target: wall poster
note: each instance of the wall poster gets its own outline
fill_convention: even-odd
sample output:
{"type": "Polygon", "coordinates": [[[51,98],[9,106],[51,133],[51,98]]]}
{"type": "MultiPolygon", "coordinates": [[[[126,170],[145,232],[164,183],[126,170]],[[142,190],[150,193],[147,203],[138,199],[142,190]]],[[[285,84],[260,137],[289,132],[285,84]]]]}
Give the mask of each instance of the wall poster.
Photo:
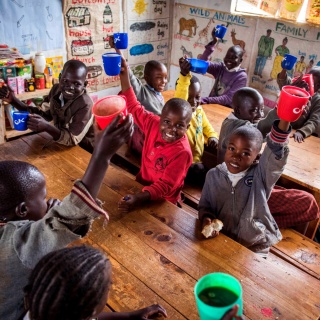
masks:
{"type": "Polygon", "coordinates": [[[23,54],[28,54],[32,51],[44,51],[64,48],[64,39],[62,9],[61,0],[13,0],[15,1],[2,0],[0,3],[0,27],[1,43],[6,44],[10,47],[15,47],[23,54]]]}
{"type": "Polygon", "coordinates": [[[143,78],[144,65],[150,60],[157,60],[163,62],[167,67],[169,49],[169,33],[170,0],[155,0],[151,1],[137,0],[126,0],[126,22],[125,31],[128,32],[129,46],[127,54],[130,67],[133,72],[141,81],[143,78]]]}
{"type": "Polygon", "coordinates": [[[315,66],[320,57],[318,49],[320,41],[320,33],[318,29],[306,24],[302,25],[295,25],[289,22],[283,21],[278,21],[263,19],[257,20],[257,27],[256,36],[252,48],[253,52],[251,65],[252,65],[248,73],[249,79],[249,85],[258,89],[265,96],[265,102],[269,102],[271,107],[275,105],[274,101],[276,100],[279,90],[276,80],[277,75],[281,70],[281,63],[285,54],[295,55],[298,59],[292,70],[288,71],[289,76],[294,77],[304,74],[310,70],[312,66],[315,66]]]}
{"type": "Polygon", "coordinates": [[[67,50],[67,59],[76,59],[85,63],[88,68],[88,74],[87,78],[88,82],[88,91],[99,91],[111,87],[119,85],[119,76],[107,76],[103,69],[102,54],[109,51],[114,51],[110,48],[108,40],[110,35],[120,31],[120,0],[89,1],[65,0],[63,11],[65,23],[67,50]]]}
{"type": "MultiPolygon", "coordinates": [[[[224,24],[228,29],[224,38],[217,43],[215,51],[211,57],[211,61],[219,62],[222,61],[229,47],[235,45],[239,45],[244,48],[245,53],[243,58],[242,67],[249,69],[251,54],[251,49],[255,32],[256,19],[248,17],[236,15],[205,8],[175,4],[175,18],[173,28],[173,37],[171,59],[173,65],[179,66],[179,58],[186,55],[192,58],[197,58],[199,54],[202,54],[205,49],[205,45],[212,40],[211,34],[214,26],[224,24]]],[[[203,89],[208,85],[203,82],[203,89]]]]}

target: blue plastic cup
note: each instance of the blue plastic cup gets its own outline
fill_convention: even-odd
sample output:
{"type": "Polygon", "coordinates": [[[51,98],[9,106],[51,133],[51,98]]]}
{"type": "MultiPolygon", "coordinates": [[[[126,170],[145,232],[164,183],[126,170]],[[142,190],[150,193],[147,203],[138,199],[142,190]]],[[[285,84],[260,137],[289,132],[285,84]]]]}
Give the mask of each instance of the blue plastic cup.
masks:
{"type": "Polygon", "coordinates": [[[114,33],[114,44],[116,49],[127,49],[128,45],[128,34],[126,33],[114,33]]]}
{"type": "Polygon", "coordinates": [[[13,119],[14,129],[20,131],[24,131],[28,129],[27,127],[27,123],[29,114],[29,112],[13,112],[13,119]]]}
{"type": "Polygon", "coordinates": [[[194,289],[195,299],[199,314],[201,320],[220,320],[226,312],[232,308],[236,304],[240,305],[237,315],[242,315],[243,306],[242,303],[242,288],[239,281],[231,275],[217,272],[217,273],[208,274],[199,279],[194,289]]]}
{"type": "Polygon", "coordinates": [[[203,60],[192,58],[187,58],[186,60],[190,62],[191,66],[190,71],[201,74],[205,74],[207,71],[209,64],[208,62],[203,60]]]}
{"type": "Polygon", "coordinates": [[[227,31],[227,27],[226,27],[222,25],[218,25],[214,28],[216,29],[215,32],[215,37],[222,39],[223,39],[223,38],[225,35],[227,31]]]}
{"type": "Polygon", "coordinates": [[[297,57],[289,54],[285,54],[284,57],[284,58],[281,63],[281,66],[283,69],[290,70],[292,69],[297,61],[297,57]]]}
{"type": "Polygon", "coordinates": [[[106,74],[110,76],[115,76],[120,74],[121,66],[121,55],[117,53],[111,52],[113,53],[104,53],[102,56],[103,63],[104,69],[106,74]]]}

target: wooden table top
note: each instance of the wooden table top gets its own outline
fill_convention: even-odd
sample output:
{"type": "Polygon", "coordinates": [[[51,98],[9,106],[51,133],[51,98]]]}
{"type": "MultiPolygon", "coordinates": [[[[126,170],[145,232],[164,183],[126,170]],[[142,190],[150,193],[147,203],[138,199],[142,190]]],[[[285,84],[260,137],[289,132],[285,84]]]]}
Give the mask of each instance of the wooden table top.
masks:
{"type": "MultiPolygon", "coordinates": [[[[118,212],[117,201],[128,192],[137,192],[142,187],[124,171],[110,164],[98,197],[104,202],[104,208],[110,213],[110,223],[103,227],[103,221],[96,220],[91,231],[83,242],[99,248],[109,255],[113,268],[113,284],[107,304],[112,310],[121,311],[133,310],[157,302],[166,308],[170,319],[199,319],[196,308],[193,290],[196,281],[205,274],[213,272],[227,272],[240,280],[243,288],[244,312],[246,319],[316,319],[320,313],[320,283],[313,277],[282,260],[275,257],[265,260],[222,234],[214,239],[204,240],[199,231],[198,219],[166,201],[153,202],[125,215],[118,212]]],[[[27,161],[38,167],[46,177],[48,196],[61,199],[69,193],[75,179],[81,178],[91,155],[78,147],[67,148],[54,144],[42,149],[46,141],[43,134],[36,134],[8,142],[0,147],[0,159],[13,159],[27,161]]]]}
{"type": "MultiPolygon", "coordinates": [[[[310,136],[302,143],[298,143],[291,139],[289,144],[290,152],[287,164],[282,176],[286,179],[308,189],[314,193],[318,201],[320,201],[320,168],[319,164],[320,146],[320,138],[310,136]]],[[[210,122],[216,131],[220,133],[221,126],[223,121],[230,113],[233,109],[217,104],[207,104],[202,106],[210,122]]],[[[174,90],[170,90],[163,92],[164,99],[166,101],[174,96],[174,90]]]]}

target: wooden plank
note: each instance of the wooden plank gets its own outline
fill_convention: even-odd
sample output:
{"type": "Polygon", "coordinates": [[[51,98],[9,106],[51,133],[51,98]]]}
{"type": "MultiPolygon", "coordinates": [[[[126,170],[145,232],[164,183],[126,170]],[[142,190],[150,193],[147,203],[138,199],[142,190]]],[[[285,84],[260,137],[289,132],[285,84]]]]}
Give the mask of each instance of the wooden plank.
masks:
{"type": "MultiPolygon", "coordinates": [[[[114,231],[119,233],[121,240],[125,235],[125,242],[127,246],[142,247],[140,243],[145,243],[155,250],[169,261],[175,265],[174,271],[178,268],[197,279],[207,273],[219,271],[229,273],[237,277],[242,283],[244,294],[244,301],[250,301],[250,307],[247,305],[244,310],[246,316],[253,319],[258,319],[261,314],[261,309],[268,308],[272,310],[276,308],[280,314],[287,314],[287,319],[294,318],[297,311],[303,313],[307,311],[316,315],[318,310],[313,306],[318,298],[313,296],[313,287],[306,285],[308,277],[302,271],[298,283],[291,275],[278,281],[276,286],[273,282],[274,278],[279,275],[280,270],[275,270],[275,267],[270,265],[266,266],[262,258],[257,257],[254,253],[249,253],[247,249],[243,248],[245,252],[245,256],[241,264],[237,263],[238,257],[233,260],[230,255],[229,263],[225,263],[217,252],[222,248],[217,245],[212,251],[204,250],[202,244],[208,241],[191,241],[185,237],[182,237],[171,228],[164,225],[160,225],[155,218],[149,216],[142,210],[137,210],[125,216],[119,222],[123,222],[125,229],[118,225],[114,231]],[[305,302],[300,301],[301,298],[294,292],[287,294],[285,288],[290,280],[296,282],[296,288],[303,290],[307,297],[305,302]],[[134,237],[134,244],[128,244],[129,240],[134,237]],[[134,236],[128,232],[128,228],[136,235],[134,236]],[[299,302],[299,307],[295,306],[293,312],[293,306],[299,302]],[[137,235],[141,241],[140,242],[135,238],[137,235]],[[255,263],[256,267],[252,268],[255,263]],[[256,308],[252,308],[253,304],[256,308]]],[[[90,238],[95,237],[94,241],[102,242],[106,240],[110,248],[109,237],[107,241],[104,233],[100,235],[95,232],[90,234],[90,238]]],[[[228,245],[238,247],[238,243],[232,243],[232,239],[228,239],[228,245]]],[[[137,275],[141,280],[142,274],[149,273],[146,269],[137,275]]],[[[178,304],[173,305],[178,311],[182,307],[178,304]]],[[[139,268],[134,262],[134,266],[130,265],[131,269],[139,268]]],[[[119,245],[113,252],[119,254],[119,245]]],[[[230,246],[227,251],[232,254],[230,246]]],[[[222,246],[227,246],[223,240],[222,246]]],[[[143,251],[149,256],[145,250],[144,246],[143,251]]],[[[192,297],[190,297],[191,301],[187,300],[192,303],[192,297]]],[[[122,260],[123,265],[126,260],[122,260]]],[[[175,288],[177,284],[173,282],[175,288]]],[[[320,290],[320,285],[316,287],[320,290]]],[[[185,214],[183,219],[186,219],[185,214]]]]}
{"type": "Polygon", "coordinates": [[[28,129],[24,131],[20,131],[12,129],[8,129],[10,130],[6,130],[6,134],[5,135],[7,139],[9,139],[20,136],[30,133],[35,133],[32,130],[28,129]]]}
{"type": "Polygon", "coordinates": [[[274,254],[281,256],[284,260],[288,261],[293,264],[297,267],[312,275],[318,279],[320,279],[320,248],[319,244],[303,236],[299,233],[291,229],[282,229],[281,232],[284,239],[277,244],[273,247],[277,250],[273,250],[274,254]]]}
{"type": "Polygon", "coordinates": [[[26,100],[35,98],[40,97],[42,97],[48,95],[51,89],[40,89],[42,90],[38,90],[31,92],[26,92],[22,94],[17,94],[16,97],[20,100],[26,100]]]}

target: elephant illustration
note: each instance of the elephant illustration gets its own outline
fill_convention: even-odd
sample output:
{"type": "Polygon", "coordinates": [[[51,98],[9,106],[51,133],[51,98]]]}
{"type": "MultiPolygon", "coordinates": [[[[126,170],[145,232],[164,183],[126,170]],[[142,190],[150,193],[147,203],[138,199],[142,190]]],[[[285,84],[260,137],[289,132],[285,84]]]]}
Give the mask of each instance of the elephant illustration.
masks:
{"type": "Polygon", "coordinates": [[[196,35],[197,24],[195,19],[188,19],[188,20],[184,18],[180,18],[179,23],[180,27],[179,32],[181,35],[185,29],[186,30],[189,32],[188,37],[192,37],[192,28],[194,28],[193,36],[194,35],[196,35]]]}

